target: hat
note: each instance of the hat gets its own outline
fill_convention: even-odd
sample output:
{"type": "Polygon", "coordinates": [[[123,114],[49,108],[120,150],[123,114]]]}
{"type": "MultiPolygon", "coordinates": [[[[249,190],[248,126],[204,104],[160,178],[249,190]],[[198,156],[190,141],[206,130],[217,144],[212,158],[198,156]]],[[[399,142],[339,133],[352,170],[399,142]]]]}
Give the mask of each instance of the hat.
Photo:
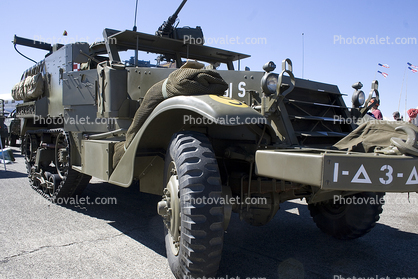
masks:
{"type": "Polygon", "coordinates": [[[416,118],[418,114],[418,110],[416,109],[412,109],[414,108],[407,110],[407,113],[410,119],[414,119],[416,118]]]}
{"type": "Polygon", "coordinates": [[[374,106],[379,106],[380,105],[380,101],[378,101],[374,96],[372,99],[371,97],[370,103],[374,104],[374,106]]]}

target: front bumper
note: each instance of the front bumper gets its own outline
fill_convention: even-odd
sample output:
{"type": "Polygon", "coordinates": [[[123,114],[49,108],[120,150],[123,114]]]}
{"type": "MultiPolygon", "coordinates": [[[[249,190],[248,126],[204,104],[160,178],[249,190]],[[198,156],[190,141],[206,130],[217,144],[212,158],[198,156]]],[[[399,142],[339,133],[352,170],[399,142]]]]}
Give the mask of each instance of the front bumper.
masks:
{"type": "Polygon", "coordinates": [[[383,155],[371,153],[351,153],[336,151],[313,149],[279,149],[275,150],[257,150],[255,161],[257,175],[319,187],[324,190],[355,191],[392,192],[418,192],[418,158],[410,156],[399,156],[383,155]]]}

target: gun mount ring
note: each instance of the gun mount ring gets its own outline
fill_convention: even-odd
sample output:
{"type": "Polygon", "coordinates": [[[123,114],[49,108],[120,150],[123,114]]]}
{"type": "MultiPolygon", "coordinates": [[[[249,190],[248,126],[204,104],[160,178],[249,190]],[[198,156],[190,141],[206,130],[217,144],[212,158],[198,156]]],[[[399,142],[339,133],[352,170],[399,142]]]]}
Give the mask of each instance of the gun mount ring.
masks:
{"type": "Polygon", "coordinates": [[[392,137],[390,140],[392,144],[396,146],[400,152],[404,154],[408,154],[414,156],[418,156],[418,151],[417,144],[416,135],[415,131],[411,128],[406,126],[400,126],[395,128],[396,131],[403,131],[407,134],[407,138],[406,142],[403,140],[399,138],[392,137]]]}

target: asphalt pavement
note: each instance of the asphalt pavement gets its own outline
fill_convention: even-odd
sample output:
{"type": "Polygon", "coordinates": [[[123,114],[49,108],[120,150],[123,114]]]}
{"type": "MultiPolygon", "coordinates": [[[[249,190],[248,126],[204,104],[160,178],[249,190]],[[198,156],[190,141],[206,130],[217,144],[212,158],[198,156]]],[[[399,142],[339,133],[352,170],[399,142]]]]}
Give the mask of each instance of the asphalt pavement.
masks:
{"type": "MultiPolygon", "coordinates": [[[[122,188],[94,179],[76,203],[59,205],[48,202],[30,188],[23,159],[18,148],[13,148],[16,162],[7,166],[7,172],[0,164],[0,278],[174,278],[166,260],[162,220],[156,212],[156,205],[160,197],[139,192],[138,187],[122,188]]],[[[256,278],[326,278],[333,279],[386,278],[418,278],[418,194],[412,193],[408,198],[408,194],[387,194],[387,203],[376,227],[364,237],[350,241],[340,241],[324,234],[314,224],[304,201],[292,201],[284,203],[274,219],[263,227],[254,227],[242,221],[234,214],[225,236],[223,256],[217,278],[231,279],[256,278]]]]}

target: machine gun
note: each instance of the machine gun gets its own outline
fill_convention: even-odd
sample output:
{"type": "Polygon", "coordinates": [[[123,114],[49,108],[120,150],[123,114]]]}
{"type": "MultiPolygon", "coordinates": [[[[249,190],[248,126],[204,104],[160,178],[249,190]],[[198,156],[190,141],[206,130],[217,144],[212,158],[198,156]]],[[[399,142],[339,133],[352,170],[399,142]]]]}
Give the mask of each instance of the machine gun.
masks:
{"type": "MultiPolygon", "coordinates": [[[[156,36],[163,37],[167,37],[172,39],[181,40],[186,44],[193,44],[204,45],[204,39],[203,32],[200,26],[196,26],[195,28],[188,27],[184,27],[180,28],[174,27],[176,21],[179,13],[185,4],[186,4],[187,0],[183,0],[182,2],[175,12],[175,13],[170,16],[167,21],[164,22],[158,29],[155,34],[156,36]]],[[[171,54],[162,54],[159,58],[160,61],[175,61],[175,57],[171,54]]]]}
{"type": "Polygon", "coordinates": [[[188,0],[183,0],[182,2],[173,15],[170,16],[167,21],[164,22],[155,33],[156,36],[164,37],[168,37],[170,38],[184,41],[185,44],[189,43],[190,44],[198,44],[203,45],[204,39],[202,30],[200,26],[196,26],[196,28],[186,27],[178,28],[173,26],[177,19],[179,13],[187,1],[188,0]]]}
{"type": "Polygon", "coordinates": [[[15,46],[18,45],[26,46],[39,49],[50,51],[52,51],[53,48],[52,45],[44,42],[19,37],[15,35],[14,38],[13,43],[15,46]]]}
{"type": "Polygon", "coordinates": [[[14,34],[14,38],[12,42],[16,51],[21,55],[27,59],[35,63],[36,64],[37,62],[21,53],[17,48],[17,45],[20,45],[35,48],[45,50],[50,52],[45,56],[49,56],[52,52],[62,47],[63,46],[62,44],[58,44],[52,45],[48,43],[40,41],[19,37],[15,35],[14,34]]]}
{"type": "Polygon", "coordinates": [[[183,0],[182,2],[173,15],[170,16],[167,21],[164,21],[164,22],[157,30],[155,35],[162,37],[167,37],[174,38],[174,33],[175,27],[174,29],[174,24],[177,19],[179,13],[187,1],[188,0],[183,0]]]}

